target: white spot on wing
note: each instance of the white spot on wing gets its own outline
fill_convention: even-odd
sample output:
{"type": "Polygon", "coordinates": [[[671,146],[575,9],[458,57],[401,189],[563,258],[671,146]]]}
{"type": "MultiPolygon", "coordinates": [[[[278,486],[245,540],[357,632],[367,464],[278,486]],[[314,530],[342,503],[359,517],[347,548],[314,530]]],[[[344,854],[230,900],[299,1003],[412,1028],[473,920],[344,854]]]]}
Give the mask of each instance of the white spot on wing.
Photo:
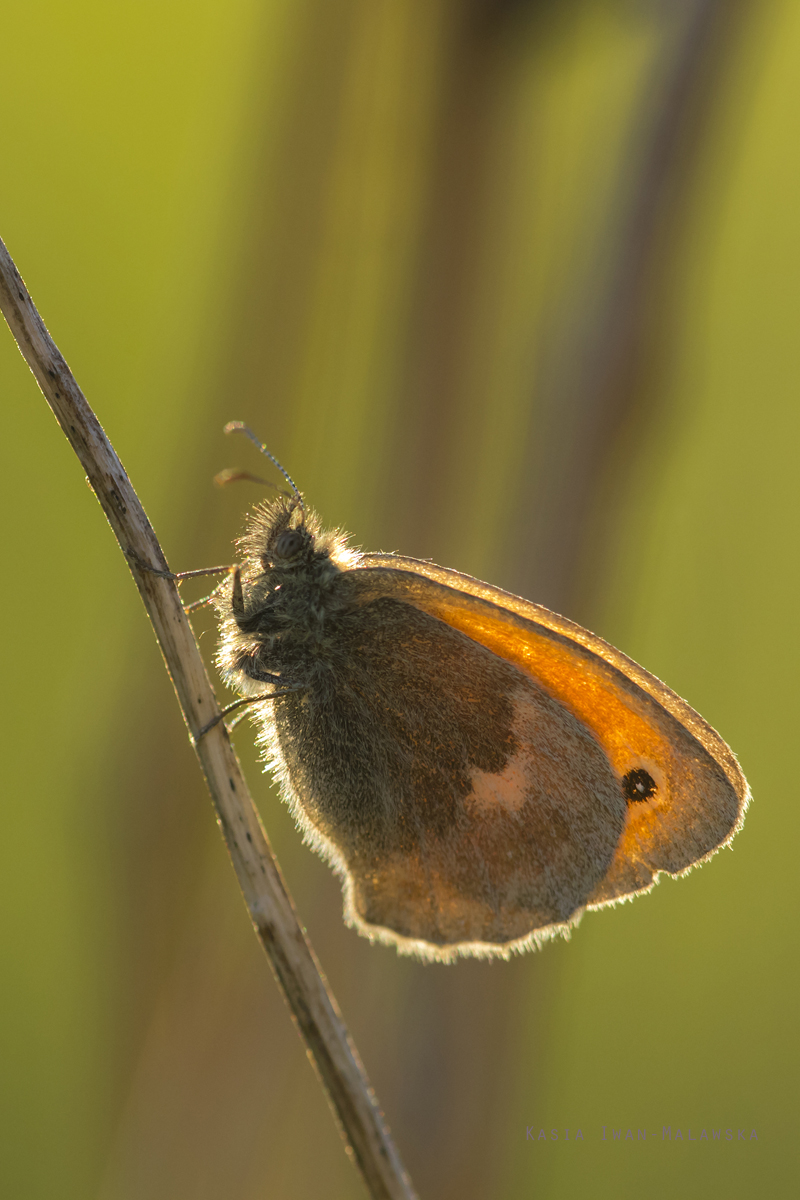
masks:
{"type": "Polygon", "coordinates": [[[532,792],[530,782],[532,763],[531,747],[535,737],[535,720],[527,694],[515,698],[513,728],[518,747],[501,772],[491,773],[475,768],[471,771],[472,792],[466,799],[466,807],[473,813],[489,814],[497,811],[498,807],[515,814],[520,811],[532,792]]]}
{"type": "Polygon", "coordinates": [[[472,792],[467,798],[466,803],[468,808],[473,811],[489,813],[496,811],[498,807],[504,807],[508,812],[517,813],[525,803],[530,790],[527,775],[529,757],[524,748],[520,748],[514,756],[510,759],[501,773],[489,773],[476,769],[471,772],[472,792]]]}

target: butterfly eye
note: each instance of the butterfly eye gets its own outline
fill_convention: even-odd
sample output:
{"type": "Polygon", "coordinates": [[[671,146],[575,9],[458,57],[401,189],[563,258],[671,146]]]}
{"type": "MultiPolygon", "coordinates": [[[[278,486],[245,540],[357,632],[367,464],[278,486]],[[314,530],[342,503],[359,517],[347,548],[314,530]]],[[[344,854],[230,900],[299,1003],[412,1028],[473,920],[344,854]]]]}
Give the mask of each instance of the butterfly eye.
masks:
{"type": "Polygon", "coordinates": [[[302,549],[304,545],[304,539],[302,534],[298,529],[284,530],[278,537],[275,544],[275,554],[279,557],[285,559],[290,559],[297,555],[302,549]]]}
{"type": "Polygon", "coordinates": [[[623,779],[622,783],[624,795],[629,802],[640,802],[649,799],[657,790],[656,782],[644,768],[637,768],[628,772],[623,779]]]}

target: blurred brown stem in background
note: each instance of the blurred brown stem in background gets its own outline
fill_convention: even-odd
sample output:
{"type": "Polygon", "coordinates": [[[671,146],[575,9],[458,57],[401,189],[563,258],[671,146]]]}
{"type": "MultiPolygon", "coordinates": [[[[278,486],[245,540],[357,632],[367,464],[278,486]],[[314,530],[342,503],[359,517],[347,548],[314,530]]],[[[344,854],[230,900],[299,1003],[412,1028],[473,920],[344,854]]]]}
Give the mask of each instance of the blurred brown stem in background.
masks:
{"type": "Polygon", "coordinates": [[[151,621],[212,798],[219,823],[253,924],[340,1126],[348,1152],[360,1170],[370,1195],[381,1200],[412,1200],[414,1193],[350,1036],[301,926],[222,721],[208,729],[207,725],[221,714],[174,579],[155,573],[169,571],[161,547],[121,463],[41,319],[4,244],[0,240],[0,307],[23,355],[84,469],[123,551],[151,621]]]}
{"type": "MultiPolygon", "coordinates": [[[[631,424],[644,413],[649,374],[664,339],[665,283],[680,240],[709,121],[747,6],[746,0],[684,0],[652,8],[661,27],[661,45],[637,112],[611,204],[588,262],[576,263],[561,292],[550,295],[540,329],[530,314],[536,361],[529,382],[528,426],[516,458],[524,464],[523,475],[508,488],[510,517],[497,534],[496,566],[504,587],[586,622],[590,617],[573,611],[583,574],[600,559],[589,552],[609,471],[623,449],[632,452],[631,424]]],[[[440,100],[435,162],[412,309],[402,421],[398,423],[397,481],[386,491],[405,495],[406,523],[431,532],[440,513],[453,520],[446,494],[460,466],[448,465],[464,387],[463,362],[470,338],[471,309],[487,237],[485,212],[499,212],[495,193],[514,182],[497,178],[497,148],[508,131],[509,113],[504,92],[521,41],[560,36],[574,0],[473,0],[452,6],[446,73],[440,100]]]]}
{"type": "Polygon", "coordinates": [[[599,576],[605,540],[601,526],[610,504],[603,492],[611,472],[625,454],[633,454],[647,416],[652,417],[652,380],[669,324],[667,286],[673,257],[679,249],[685,218],[719,88],[747,5],[745,0],[686,0],[674,6],[674,27],[667,38],[653,79],[618,187],[619,197],[611,229],[596,253],[596,269],[579,274],[578,283],[562,301],[561,313],[552,313],[543,340],[545,347],[535,390],[540,417],[530,435],[525,457],[530,466],[517,495],[510,531],[511,544],[526,548],[518,557],[513,589],[563,613],[590,606],[592,585],[581,587],[581,578],[599,576]]]}

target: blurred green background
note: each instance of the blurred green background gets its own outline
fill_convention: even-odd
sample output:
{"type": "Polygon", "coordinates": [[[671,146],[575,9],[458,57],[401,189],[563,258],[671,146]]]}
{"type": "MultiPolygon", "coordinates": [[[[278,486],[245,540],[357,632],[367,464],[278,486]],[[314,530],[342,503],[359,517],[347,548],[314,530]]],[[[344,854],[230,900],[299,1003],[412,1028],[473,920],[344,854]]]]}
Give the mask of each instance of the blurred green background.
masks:
{"type": "MultiPolygon", "coordinates": [[[[221,435],[225,420],[246,419],[260,432],[328,522],[345,525],[363,547],[433,558],[555,607],[599,632],[687,697],[737,751],[756,798],[742,835],[704,869],[617,910],[588,915],[571,939],[515,961],[423,967],[344,929],[337,883],[301,843],[257,763],[247,722],[235,737],[287,879],[422,1197],[788,1197],[796,1188],[798,1097],[796,789],[800,318],[800,9],[789,0],[680,0],[166,0],[119,4],[30,0],[5,12],[2,234],[46,321],[123,459],[176,570],[228,561],[253,485],[214,491],[210,479],[223,465],[255,466],[254,451],[221,435]],[[687,1141],[729,1127],[735,1141],[687,1141]]],[[[153,1200],[357,1197],[363,1194],[251,930],[153,638],[104,517],[7,332],[0,339],[5,634],[0,1175],[3,1196],[153,1200]]],[[[204,650],[213,655],[213,621],[201,614],[204,650]]]]}

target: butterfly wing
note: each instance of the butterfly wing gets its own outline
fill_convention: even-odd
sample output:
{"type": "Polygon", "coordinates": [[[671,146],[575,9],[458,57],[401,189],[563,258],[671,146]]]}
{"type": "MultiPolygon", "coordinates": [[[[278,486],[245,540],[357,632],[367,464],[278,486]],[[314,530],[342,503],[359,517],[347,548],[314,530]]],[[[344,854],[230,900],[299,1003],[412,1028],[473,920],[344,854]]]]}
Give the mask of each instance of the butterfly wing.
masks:
{"type": "MultiPolygon", "coordinates": [[[[653,676],[598,637],[546,609],[461,574],[425,562],[391,555],[370,555],[361,559],[361,569],[351,573],[362,603],[379,596],[391,597],[428,613],[484,647],[539,685],[558,707],[588,731],[601,750],[623,796],[625,812],[609,862],[585,898],[587,907],[597,907],[650,888],[660,871],[675,875],[708,858],[740,828],[750,792],[733,753],[721,738],[689,705],[653,676]]],[[[536,720],[532,720],[530,738],[536,739],[536,720]]],[[[498,780],[498,793],[502,798],[502,781],[498,780]]]]}
{"type": "Polygon", "coordinates": [[[506,953],[509,944],[524,942],[536,931],[565,926],[606,874],[624,826],[626,804],[605,753],[590,732],[532,677],[440,619],[386,591],[387,577],[353,570],[336,584],[348,592],[346,608],[331,625],[323,659],[302,688],[262,711],[266,744],[283,781],[285,796],[309,838],[344,876],[347,919],[365,932],[427,957],[449,957],[456,953],[506,953]]]}

